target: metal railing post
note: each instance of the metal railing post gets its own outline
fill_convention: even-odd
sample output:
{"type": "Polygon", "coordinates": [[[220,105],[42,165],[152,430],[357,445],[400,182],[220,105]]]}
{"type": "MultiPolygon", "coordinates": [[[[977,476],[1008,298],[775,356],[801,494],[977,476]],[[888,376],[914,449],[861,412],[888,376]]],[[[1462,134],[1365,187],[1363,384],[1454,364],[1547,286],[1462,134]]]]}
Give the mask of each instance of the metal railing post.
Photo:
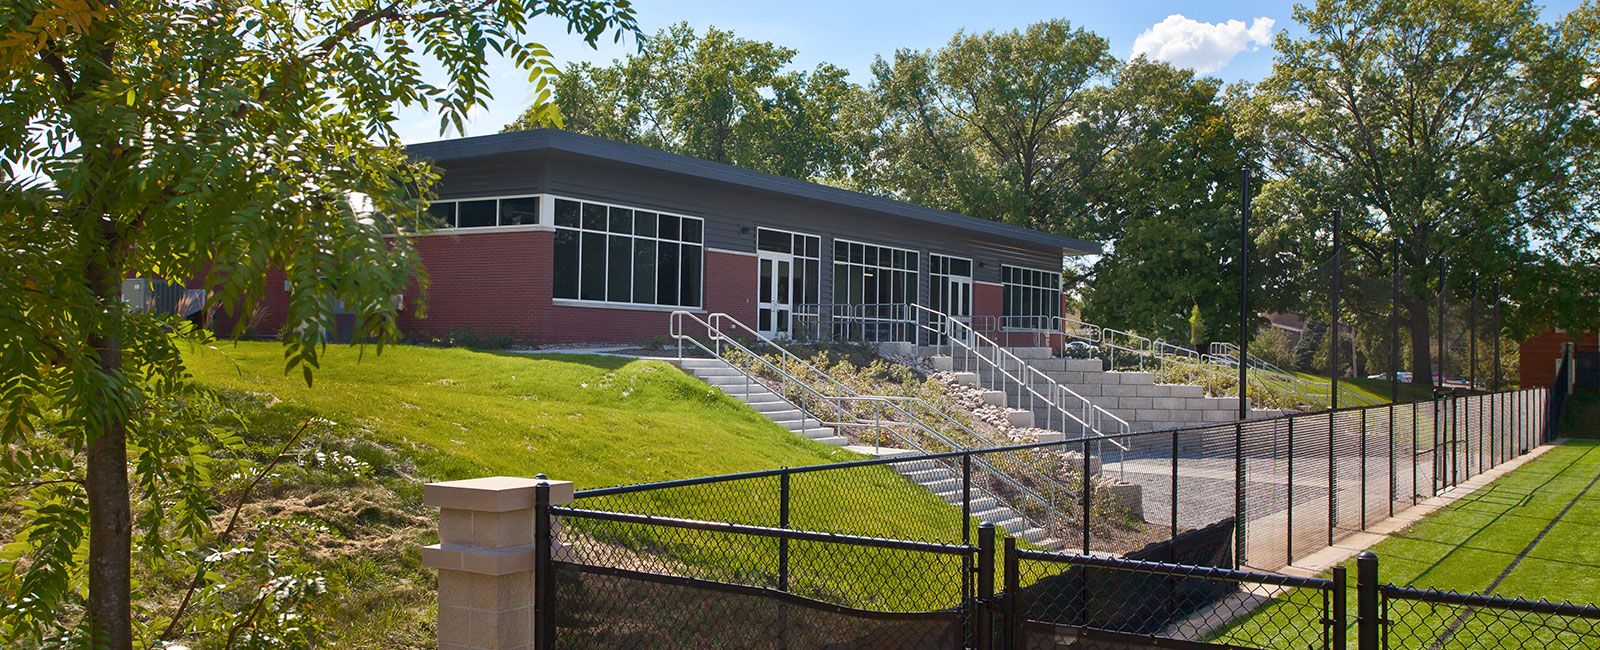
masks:
{"type": "Polygon", "coordinates": [[[1325,630],[1331,643],[1324,647],[1330,647],[1334,650],[1345,650],[1347,643],[1348,614],[1347,609],[1347,578],[1345,566],[1335,566],[1332,570],[1333,587],[1329,595],[1332,601],[1331,606],[1332,611],[1330,618],[1325,623],[1325,630]]]}
{"type": "Polygon", "coordinates": [[[1419,502],[1418,472],[1417,461],[1417,436],[1419,432],[1418,418],[1420,414],[1418,402],[1412,401],[1412,423],[1410,440],[1411,456],[1411,499],[1415,507],[1419,502]]]}
{"type": "Polygon", "coordinates": [[[555,620],[553,606],[555,584],[552,573],[552,547],[550,511],[551,503],[549,482],[540,482],[535,487],[534,548],[534,578],[533,609],[534,647],[538,650],[548,650],[554,647],[555,631],[555,620]]]}
{"type": "Polygon", "coordinates": [[[1378,558],[1372,551],[1363,551],[1357,557],[1357,603],[1358,649],[1363,650],[1378,650],[1380,646],[1382,620],[1379,610],[1378,558]]]}
{"type": "Polygon", "coordinates": [[[978,650],[989,650],[993,643],[992,616],[991,607],[994,596],[994,578],[995,526],[991,523],[985,522],[979,526],[977,569],[977,597],[971,609],[976,620],[974,646],[978,650]]]}
{"type": "MultiPolygon", "coordinates": [[[[780,485],[779,528],[788,529],[790,525],[791,511],[791,474],[785,466],[779,476],[780,485]]],[[[778,558],[778,590],[788,593],[790,584],[789,559],[790,541],[787,537],[779,539],[778,558]]]]}

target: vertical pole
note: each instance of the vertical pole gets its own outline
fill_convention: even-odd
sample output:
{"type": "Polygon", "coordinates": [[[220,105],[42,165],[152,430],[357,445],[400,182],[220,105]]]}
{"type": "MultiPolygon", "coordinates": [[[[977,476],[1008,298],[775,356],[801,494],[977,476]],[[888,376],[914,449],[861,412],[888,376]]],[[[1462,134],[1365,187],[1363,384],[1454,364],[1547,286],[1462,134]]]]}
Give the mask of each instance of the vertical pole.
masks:
{"type": "Polygon", "coordinates": [[[1438,369],[1438,376],[1437,387],[1443,391],[1446,370],[1445,309],[1446,275],[1447,269],[1444,255],[1441,253],[1439,261],[1438,298],[1437,313],[1437,345],[1438,359],[1436,364],[1438,369]]]}
{"type": "Polygon", "coordinates": [[[1361,530],[1365,531],[1367,526],[1367,410],[1363,407],[1360,411],[1359,470],[1361,475],[1360,482],[1360,514],[1361,530]]]}
{"type": "Polygon", "coordinates": [[[1333,214],[1333,269],[1330,314],[1329,371],[1330,377],[1330,408],[1338,409],[1339,341],[1340,293],[1342,281],[1342,209],[1334,209],[1333,214]]]}
{"type": "Polygon", "coordinates": [[[1478,277],[1476,272],[1472,275],[1470,287],[1469,323],[1468,327],[1469,333],[1469,389],[1476,390],[1478,385],[1476,372],[1477,368],[1477,341],[1479,331],[1477,327],[1478,293],[1478,277]]]}
{"type": "Polygon", "coordinates": [[[1357,557],[1357,603],[1358,649],[1376,649],[1380,647],[1381,627],[1382,623],[1379,612],[1378,557],[1370,551],[1363,551],[1357,557]]]}
{"type": "MultiPolygon", "coordinates": [[[[1081,489],[1082,493],[1082,552],[1087,556],[1090,552],[1091,508],[1092,504],[1091,497],[1092,487],[1090,473],[1090,442],[1086,439],[1082,444],[1082,456],[1083,460],[1081,489]]],[[[1176,504],[1176,494],[1173,500],[1176,504]]]]}
{"type": "Polygon", "coordinates": [[[1395,422],[1395,410],[1398,406],[1392,402],[1387,409],[1388,415],[1387,440],[1387,468],[1388,516],[1393,518],[1394,514],[1395,489],[1396,485],[1394,452],[1395,422]]]}
{"type": "Polygon", "coordinates": [[[1249,224],[1251,208],[1250,185],[1250,170],[1246,166],[1243,171],[1239,261],[1240,282],[1239,287],[1239,321],[1238,344],[1239,349],[1238,370],[1238,413],[1240,421],[1247,418],[1249,406],[1247,400],[1249,318],[1248,297],[1248,269],[1250,250],[1249,224]]]}
{"type": "Polygon", "coordinates": [[[1398,304],[1400,296],[1400,262],[1398,236],[1394,235],[1391,242],[1391,307],[1389,319],[1390,330],[1389,365],[1391,404],[1399,401],[1398,375],[1400,363],[1400,342],[1398,304]]]}
{"type": "Polygon", "coordinates": [[[976,630],[975,647],[979,650],[990,650],[993,640],[991,604],[994,598],[994,582],[995,528],[992,523],[985,522],[979,526],[977,569],[977,598],[971,610],[976,620],[976,630]]]}
{"type": "Polygon", "coordinates": [[[534,549],[534,576],[533,603],[534,647],[539,650],[547,650],[554,647],[554,628],[555,620],[552,604],[555,584],[552,573],[552,545],[550,511],[551,503],[550,484],[542,481],[535,486],[534,549]]]}
{"type": "Polygon", "coordinates": [[[1499,391],[1501,387],[1502,374],[1501,361],[1501,339],[1502,335],[1500,282],[1497,278],[1493,283],[1492,293],[1494,297],[1493,316],[1493,362],[1492,387],[1494,391],[1499,391]]]}
{"type": "Polygon", "coordinates": [[[1292,565],[1294,559],[1293,544],[1295,531],[1293,518],[1295,478],[1294,465],[1294,425],[1295,419],[1292,415],[1287,418],[1287,477],[1286,540],[1286,563],[1292,565]]]}
{"type": "Polygon", "coordinates": [[[1235,560],[1234,565],[1236,569],[1245,565],[1246,531],[1246,524],[1245,491],[1246,487],[1245,460],[1243,453],[1242,433],[1243,421],[1238,421],[1235,427],[1235,501],[1234,505],[1235,521],[1235,560]]]}
{"type": "MultiPolygon", "coordinates": [[[[790,474],[786,466],[780,474],[780,494],[779,527],[785,529],[790,528],[791,497],[790,474]]],[[[789,573],[789,561],[790,541],[787,537],[779,538],[778,571],[778,590],[785,592],[789,591],[790,578],[789,573]]]]}
{"type": "Polygon", "coordinates": [[[971,452],[962,454],[962,514],[961,527],[963,544],[970,543],[970,519],[972,515],[971,508],[971,452]]]}
{"type": "Polygon", "coordinates": [[[1333,546],[1337,511],[1336,507],[1337,503],[1336,498],[1337,493],[1335,443],[1336,439],[1335,418],[1335,411],[1330,410],[1328,414],[1328,471],[1327,475],[1328,493],[1328,545],[1333,546]]]}
{"type": "Polygon", "coordinates": [[[1019,616],[1020,584],[1020,570],[1015,537],[1009,535],[1004,538],[1003,573],[1004,577],[1003,590],[1004,597],[1001,604],[1003,612],[1003,647],[1007,650],[1012,650],[1021,647],[1018,633],[1022,628],[1019,616]]]}
{"type": "Polygon", "coordinates": [[[1412,408],[1410,444],[1411,452],[1411,488],[1413,507],[1419,503],[1418,471],[1416,458],[1417,454],[1417,439],[1419,432],[1419,404],[1414,400],[1411,404],[1412,408]]]}
{"type": "Polygon", "coordinates": [[[1178,430],[1174,430],[1171,434],[1171,448],[1170,505],[1169,527],[1170,525],[1169,562],[1177,563],[1176,549],[1176,538],[1178,534],[1178,488],[1179,438],[1178,430]]]}
{"type": "Polygon", "coordinates": [[[1332,602],[1332,614],[1328,623],[1325,628],[1333,650],[1345,650],[1347,643],[1347,629],[1348,625],[1347,600],[1348,587],[1346,569],[1342,566],[1335,566],[1332,570],[1332,578],[1333,582],[1331,594],[1332,602]]]}
{"type": "Polygon", "coordinates": [[[1431,402],[1433,414],[1432,423],[1433,438],[1431,460],[1433,468],[1432,485],[1432,496],[1437,496],[1440,489],[1441,481],[1443,477],[1443,467],[1441,454],[1439,450],[1440,446],[1440,437],[1442,430],[1442,424],[1441,417],[1442,411],[1440,407],[1442,397],[1437,393],[1431,402]]]}

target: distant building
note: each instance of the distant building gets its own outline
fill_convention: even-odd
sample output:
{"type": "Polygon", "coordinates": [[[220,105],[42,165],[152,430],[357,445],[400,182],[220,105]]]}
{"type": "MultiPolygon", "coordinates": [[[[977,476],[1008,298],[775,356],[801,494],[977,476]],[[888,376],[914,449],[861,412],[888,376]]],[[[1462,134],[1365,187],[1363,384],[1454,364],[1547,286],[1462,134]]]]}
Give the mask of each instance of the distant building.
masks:
{"type": "Polygon", "coordinates": [[[1563,346],[1566,342],[1573,342],[1579,384],[1581,388],[1600,389],[1600,338],[1596,332],[1572,333],[1558,329],[1545,332],[1525,340],[1519,346],[1519,385],[1523,387],[1548,387],[1554,382],[1563,346]]]}

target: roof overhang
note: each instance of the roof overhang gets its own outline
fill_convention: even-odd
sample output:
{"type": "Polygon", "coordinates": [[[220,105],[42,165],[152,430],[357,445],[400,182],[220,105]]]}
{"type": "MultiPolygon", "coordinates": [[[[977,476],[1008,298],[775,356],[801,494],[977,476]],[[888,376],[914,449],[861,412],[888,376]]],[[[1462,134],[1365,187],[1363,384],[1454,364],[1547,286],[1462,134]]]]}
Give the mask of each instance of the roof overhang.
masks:
{"type": "Polygon", "coordinates": [[[408,153],[417,158],[445,163],[449,161],[519,153],[555,152],[638,167],[808,200],[848,207],[1025,243],[1060,248],[1064,255],[1099,255],[1103,250],[1100,244],[886,198],[755,171],[644,147],[555,129],[533,130],[419,143],[406,146],[408,153]]]}

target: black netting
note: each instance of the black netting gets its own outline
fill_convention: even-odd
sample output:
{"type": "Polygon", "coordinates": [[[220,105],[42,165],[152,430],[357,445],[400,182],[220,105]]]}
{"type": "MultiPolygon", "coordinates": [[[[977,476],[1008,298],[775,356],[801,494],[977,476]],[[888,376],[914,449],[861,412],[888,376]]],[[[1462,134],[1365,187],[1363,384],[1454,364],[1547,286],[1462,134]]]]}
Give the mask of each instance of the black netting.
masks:
{"type": "Polygon", "coordinates": [[[635,573],[604,573],[576,565],[558,564],[556,599],[557,622],[556,648],[641,648],[668,649],[733,648],[772,649],[833,647],[907,649],[964,647],[961,612],[889,613],[856,610],[760,589],[635,573]]]}

